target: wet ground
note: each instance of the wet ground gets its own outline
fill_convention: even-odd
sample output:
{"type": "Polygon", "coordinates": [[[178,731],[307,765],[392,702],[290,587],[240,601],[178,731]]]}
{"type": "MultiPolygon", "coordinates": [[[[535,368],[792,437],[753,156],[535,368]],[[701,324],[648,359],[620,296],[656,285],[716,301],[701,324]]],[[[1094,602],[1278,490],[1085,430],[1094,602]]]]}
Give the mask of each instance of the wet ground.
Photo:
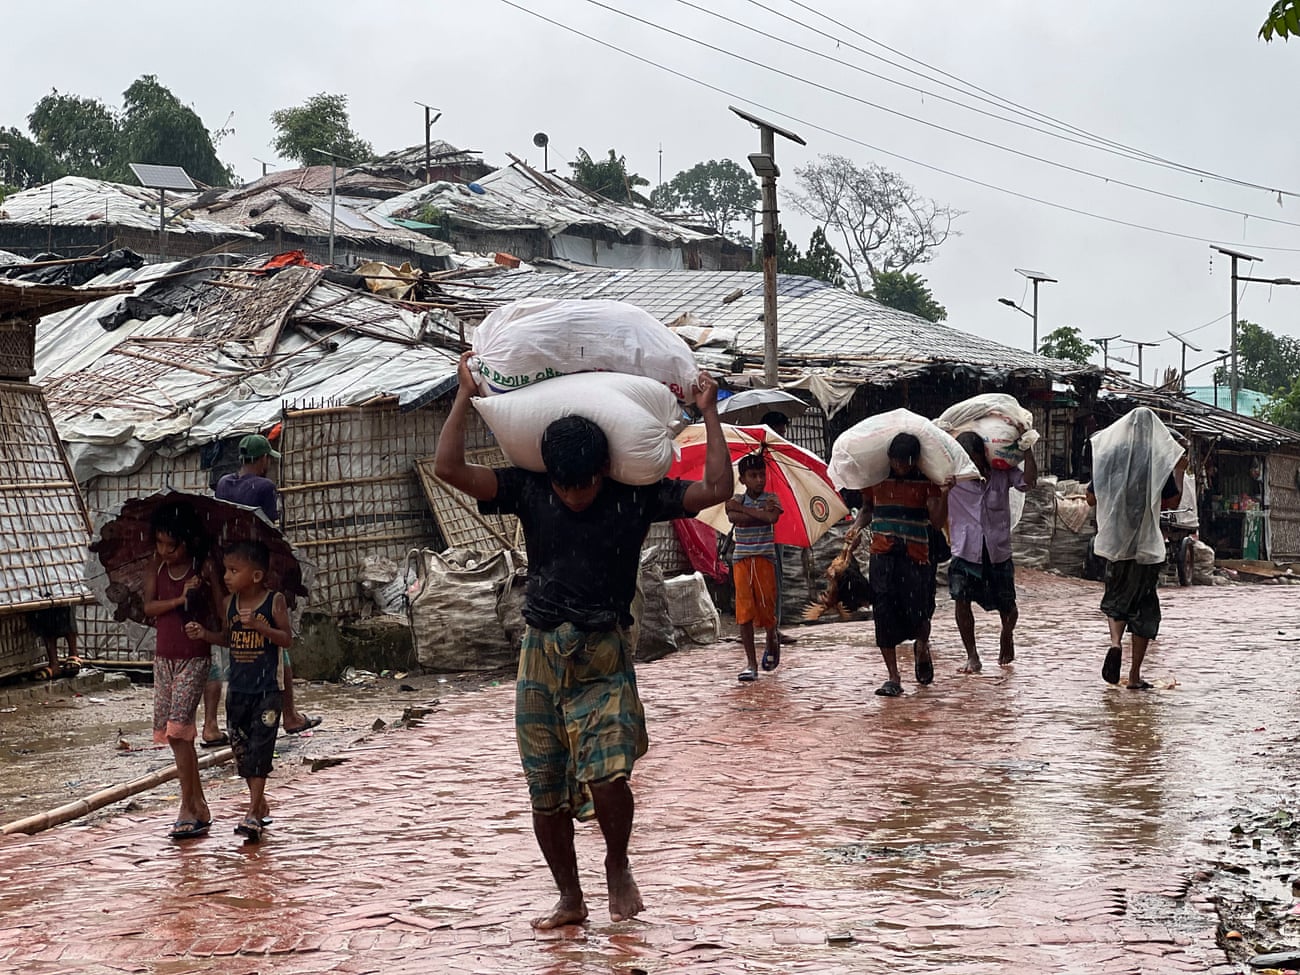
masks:
{"type": "MultiPolygon", "coordinates": [[[[777,672],[750,686],[735,682],[743,657],[734,643],[684,652],[639,669],[653,746],[637,769],[638,820],[632,856],[648,909],[637,921],[610,924],[602,895],[599,834],[593,825],[579,827],[580,860],[592,912],[589,924],[539,936],[526,921],[554,899],[533,840],[514,752],[509,686],[447,696],[420,722],[333,744],[337,763],[285,764],[270,786],[276,819],[261,847],[244,847],[230,831],[242,809],[236,782],[212,799],[218,820],[211,837],[180,846],[165,839],[171,808],[150,802],[98,821],[0,841],[0,966],[23,972],[536,972],[540,973],[657,972],[1237,972],[1248,954],[1286,946],[1296,830],[1295,596],[1289,589],[1245,586],[1162,591],[1167,622],[1145,670],[1153,692],[1111,688],[1098,678],[1105,639],[1097,585],[1022,572],[1022,628],[1018,663],[971,678],[953,674],[962,656],[944,604],[936,625],[937,681],[896,700],[873,696],[883,672],[864,623],[804,628],[777,672]],[[1242,939],[1227,939],[1215,902],[1242,939]]],[[[981,642],[994,646],[994,621],[983,617],[981,642]]]]}

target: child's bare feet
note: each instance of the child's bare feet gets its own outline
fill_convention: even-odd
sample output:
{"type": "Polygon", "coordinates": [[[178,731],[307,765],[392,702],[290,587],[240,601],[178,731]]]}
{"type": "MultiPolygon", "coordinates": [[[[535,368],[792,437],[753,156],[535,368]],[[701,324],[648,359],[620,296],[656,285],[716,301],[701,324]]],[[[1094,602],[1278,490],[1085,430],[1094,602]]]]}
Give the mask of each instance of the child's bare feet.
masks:
{"type": "Polygon", "coordinates": [[[610,918],[615,922],[633,918],[645,908],[637,885],[628,864],[625,860],[621,867],[612,867],[607,863],[606,868],[610,918]]]}
{"type": "Polygon", "coordinates": [[[581,923],[587,919],[588,913],[583,897],[579,894],[573,897],[562,895],[550,914],[534,918],[530,923],[533,928],[539,930],[550,930],[562,926],[581,923]]]}
{"type": "Polygon", "coordinates": [[[982,667],[982,662],[978,655],[968,655],[966,662],[958,669],[957,673],[972,675],[981,673],[982,667]]]}

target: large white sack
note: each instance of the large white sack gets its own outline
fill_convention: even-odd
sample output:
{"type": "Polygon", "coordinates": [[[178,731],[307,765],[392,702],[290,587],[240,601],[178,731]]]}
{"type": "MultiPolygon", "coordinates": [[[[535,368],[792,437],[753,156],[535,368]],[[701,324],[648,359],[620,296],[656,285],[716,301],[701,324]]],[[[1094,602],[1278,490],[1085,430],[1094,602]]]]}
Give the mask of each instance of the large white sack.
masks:
{"type": "Polygon", "coordinates": [[[629,303],[604,299],[554,299],[528,298],[512,302],[492,311],[476,329],[473,340],[476,357],[472,362],[482,394],[504,393],[560,376],[584,372],[616,372],[648,377],[665,385],[679,401],[687,399],[700,371],[687,342],[645,311],[629,303]]]}
{"type": "Polygon", "coordinates": [[[894,437],[901,433],[910,433],[917,437],[921,445],[919,468],[932,482],[941,483],[950,475],[960,480],[979,479],[980,475],[965,451],[955,439],[926,418],[905,409],[895,410],[867,418],[844,431],[834,442],[828,472],[836,488],[861,489],[874,486],[887,478],[890,472],[887,450],[894,437]]]}
{"type": "Polygon", "coordinates": [[[1013,469],[1023,462],[1024,451],[1030,449],[1039,438],[1037,431],[1033,430],[1033,415],[1012,396],[1004,393],[990,393],[975,396],[948,407],[935,422],[937,426],[955,437],[969,431],[977,433],[985,440],[986,452],[990,465],[1000,469],[1013,469]]]}
{"type": "Polygon", "coordinates": [[[584,416],[600,426],[608,440],[611,459],[611,478],[630,485],[648,485],[664,477],[675,456],[672,424],[681,412],[673,395],[660,383],[645,377],[612,373],[585,373],[557,378],[521,389],[505,396],[475,397],[472,402],[496,437],[507,459],[515,466],[543,473],[545,469],[541,454],[541,438],[547,426],[556,419],[573,414],[584,416]]]}

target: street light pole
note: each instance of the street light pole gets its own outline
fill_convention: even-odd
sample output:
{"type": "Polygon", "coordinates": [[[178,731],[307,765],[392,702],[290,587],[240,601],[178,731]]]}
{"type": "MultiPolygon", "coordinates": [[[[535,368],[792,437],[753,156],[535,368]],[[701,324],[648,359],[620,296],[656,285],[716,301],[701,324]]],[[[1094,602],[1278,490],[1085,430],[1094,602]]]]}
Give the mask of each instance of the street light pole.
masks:
{"type": "Polygon", "coordinates": [[[1186,364],[1186,353],[1189,348],[1198,353],[1202,351],[1201,348],[1189,342],[1184,338],[1171,330],[1167,330],[1168,334],[1181,344],[1180,390],[1185,393],[1186,389],[1186,378],[1188,370],[1186,364]]]}
{"type": "Polygon", "coordinates": [[[1111,341],[1119,339],[1119,334],[1113,336],[1101,337],[1091,339],[1092,342],[1099,345],[1103,353],[1103,370],[1109,369],[1109,355],[1108,348],[1111,341]]]}
{"type": "Polygon", "coordinates": [[[1041,282],[1057,283],[1055,279],[1041,272],[1023,269],[1015,268],[1016,272],[1024,276],[1033,282],[1033,309],[1031,317],[1033,321],[1032,350],[1036,354],[1038,350],[1038,289],[1041,282]]]}
{"type": "Polygon", "coordinates": [[[779,381],[778,358],[777,299],[776,291],[778,220],[776,182],[779,172],[774,156],[774,141],[776,133],[800,145],[807,145],[801,137],[733,106],[729,106],[732,112],[760,129],[761,151],[747,157],[762,185],[763,226],[764,334],[764,378],[768,388],[775,388],[779,381]]]}
{"type": "Polygon", "coordinates": [[[1231,293],[1230,314],[1231,318],[1230,365],[1230,407],[1232,412],[1237,413],[1239,384],[1238,371],[1238,343],[1237,339],[1238,325],[1238,276],[1237,271],[1239,259],[1254,262],[1262,259],[1223,247],[1212,245],[1212,249],[1231,258],[1231,293]]]}
{"type": "Polygon", "coordinates": [[[441,116],[441,111],[419,101],[413,102],[424,108],[425,157],[425,169],[426,185],[431,181],[431,148],[430,131],[432,126],[441,116]],[[439,113],[431,118],[430,112],[439,113]]]}
{"type": "Polygon", "coordinates": [[[328,261],[331,266],[334,265],[336,212],[336,184],[337,162],[339,158],[343,158],[332,152],[313,147],[313,151],[328,156],[331,160],[330,211],[328,250],[328,261]]]}

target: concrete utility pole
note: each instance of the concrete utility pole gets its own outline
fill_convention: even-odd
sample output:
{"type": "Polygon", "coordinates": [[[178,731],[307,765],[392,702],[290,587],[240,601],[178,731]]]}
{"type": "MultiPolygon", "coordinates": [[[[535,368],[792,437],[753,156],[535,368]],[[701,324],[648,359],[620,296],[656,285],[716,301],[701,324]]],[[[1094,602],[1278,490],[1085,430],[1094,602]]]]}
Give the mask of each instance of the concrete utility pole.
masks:
{"type": "Polygon", "coordinates": [[[732,112],[760,129],[762,151],[748,156],[751,166],[761,181],[763,213],[763,268],[764,290],[764,379],[769,388],[776,388],[779,382],[776,278],[777,270],[778,210],[777,204],[776,183],[779,172],[774,156],[774,141],[776,133],[800,145],[806,145],[806,141],[794,133],[774,125],[733,106],[728,106],[732,112]]]}

